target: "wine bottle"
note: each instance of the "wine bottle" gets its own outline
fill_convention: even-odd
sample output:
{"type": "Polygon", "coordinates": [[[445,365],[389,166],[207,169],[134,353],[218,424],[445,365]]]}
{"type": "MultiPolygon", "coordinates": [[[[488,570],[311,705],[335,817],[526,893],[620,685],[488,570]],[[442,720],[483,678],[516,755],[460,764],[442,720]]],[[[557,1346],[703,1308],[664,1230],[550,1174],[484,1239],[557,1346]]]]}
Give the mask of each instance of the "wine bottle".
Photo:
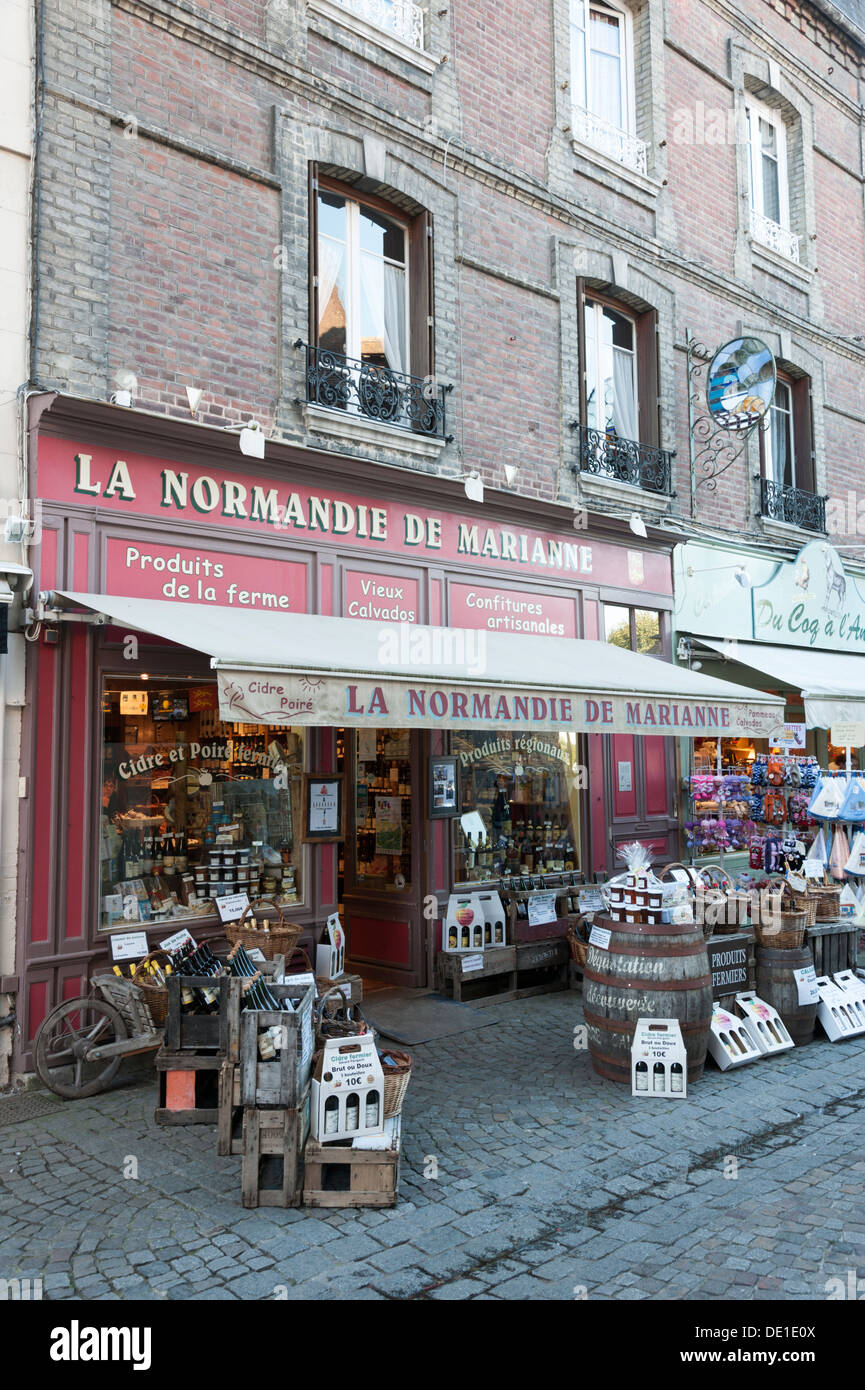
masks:
{"type": "Polygon", "coordinates": [[[682,1065],[678,1062],[674,1062],[671,1067],[671,1092],[676,1092],[681,1093],[683,1089],[684,1078],[682,1065]]]}
{"type": "Polygon", "coordinates": [[[647,1064],[643,1061],[639,1061],[636,1066],[636,1087],[637,1091],[648,1091],[648,1069],[647,1064]]]}
{"type": "Polygon", "coordinates": [[[364,1119],[365,1128],[369,1129],[378,1127],[380,1123],[380,1099],[379,1092],[374,1089],[368,1091],[365,1098],[364,1119]]]}
{"type": "Polygon", "coordinates": [[[663,1064],[660,1061],[655,1063],[653,1070],[653,1091],[660,1092],[666,1091],[665,1072],[663,1064]]]}

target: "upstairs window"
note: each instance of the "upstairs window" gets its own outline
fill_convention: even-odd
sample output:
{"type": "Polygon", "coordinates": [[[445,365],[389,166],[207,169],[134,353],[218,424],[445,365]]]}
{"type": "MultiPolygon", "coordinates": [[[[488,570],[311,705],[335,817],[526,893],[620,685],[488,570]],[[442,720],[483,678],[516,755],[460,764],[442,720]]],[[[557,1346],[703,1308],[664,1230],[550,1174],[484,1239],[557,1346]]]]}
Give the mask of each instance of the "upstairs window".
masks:
{"type": "Polygon", "coordinates": [[[632,24],[629,12],[609,5],[582,0],[570,0],[571,83],[573,102],[572,124],[575,138],[592,146],[608,157],[645,174],[647,158],[645,143],[635,138],[632,24]]]}
{"type": "Polygon", "coordinates": [[[586,405],[586,421],[589,427],[630,440],[639,439],[636,351],[636,325],[633,319],[597,301],[585,300],[586,405]]]}
{"type": "Polygon", "coordinates": [[[407,280],[408,268],[408,226],[368,205],[337,192],[321,189],[318,195],[317,340],[320,348],[407,375],[410,368],[407,280]]]}
{"type": "Polygon", "coordinates": [[[755,239],[769,248],[795,261],[799,261],[799,237],[791,231],[786,127],[780,113],[749,98],[746,108],[750,177],[751,231],[755,239]]]}

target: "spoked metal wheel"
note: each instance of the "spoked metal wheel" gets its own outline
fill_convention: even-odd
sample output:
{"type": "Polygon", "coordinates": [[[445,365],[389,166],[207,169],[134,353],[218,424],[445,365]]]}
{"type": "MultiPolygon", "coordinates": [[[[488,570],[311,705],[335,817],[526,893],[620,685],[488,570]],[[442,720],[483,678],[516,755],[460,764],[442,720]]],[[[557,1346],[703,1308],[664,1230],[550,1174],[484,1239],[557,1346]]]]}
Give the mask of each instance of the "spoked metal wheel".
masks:
{"type": "Polygon", "coordinates": [[[53,1010],[44,1020],[37,1033],[35,1043],[35,1064],[37,1073],[44,1084],[58,1095],[68,1098],[85,1098],[100,1093],[115,1075],[123,1058],[117,1056],[88,1060],[88,1055],[93,1049],[123,1041],[128,1035],[126,1024],[118,1011],[102,999],[80,998],[65,1002],[53,1010]]]}

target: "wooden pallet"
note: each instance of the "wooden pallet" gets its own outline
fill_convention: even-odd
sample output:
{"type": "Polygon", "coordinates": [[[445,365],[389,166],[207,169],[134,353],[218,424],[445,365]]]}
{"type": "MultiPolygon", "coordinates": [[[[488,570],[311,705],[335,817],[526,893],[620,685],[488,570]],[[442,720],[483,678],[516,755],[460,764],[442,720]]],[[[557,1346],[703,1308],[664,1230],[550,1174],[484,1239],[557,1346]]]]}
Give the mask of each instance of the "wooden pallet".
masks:
{"type": "Polygon", "coordinates": [[[357,1149],[343,1144],[323,1145],[311,1138],[306,1143],[303,1200],[304,1206],[333,1208],[382,1207],[395,1207],[398,1196],[400,1165],[399,1138],[395,1147],[383,1150],[357,1149]]]}
{"type": "Polygon", "coordinates": [[[482,952],[440,953],[437,960],[437,989],[458,1002],[468,1002],[480,1006],[566,989],[569,985],[568,971],[569,949],[566,939],[557,938],[489,949],[482,952]],[[466,973],[463,968],[464,958],[483,956],[482,966],[466,973]]]}
{"type": "Polygon", "coordinates": [[[268,1207],[296,1207],[300,1205],[303,1192],[303,1153],[309,1127],[309,1087],[299,1108],[268,1109],[253,1107],[243,1109],[242,1136],[242,1203],[245,1208],[268,1207]]]}
{"type": "Polygon", "coordinates": [[[162,1125],[216,1124],[219,1117],[219,1088],[222,1059],[218,1056],[189,1053],[171,1053],[162,1047],[155,1057],[159,1090],[159,1102],[154,1114],[155,1123],[162,1125]]]}

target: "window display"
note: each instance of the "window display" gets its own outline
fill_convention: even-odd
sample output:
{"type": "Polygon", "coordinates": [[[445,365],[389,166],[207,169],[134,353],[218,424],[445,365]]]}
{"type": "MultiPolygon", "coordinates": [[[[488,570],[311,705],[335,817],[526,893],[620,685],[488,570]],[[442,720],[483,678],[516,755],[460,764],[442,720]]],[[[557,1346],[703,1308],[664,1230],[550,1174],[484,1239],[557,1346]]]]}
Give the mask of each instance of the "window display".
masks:
{"type": "Polygon", "coordinates": [[[361,729],[357,731],[355,820],[356,828],[356,871],[358,885],[401,891],[411,886],[412,820],[411,816],[412,776],[410,731],[361,729]]]}
{"type": "Polygon", "coordinates": [[[459,762],[463,819],[456,828],[455,881],[459,883],[482,882],[515,875],[571,872],[580,868],[579,843],[579,802],[581,782],[576,735],[571,733],[519,734],[504,736],[477,731],[454,733],[451,744],[459,762]],[[475,812],[481,824],[466,819],[475,812]]]}
{"type": "Polygon", "coordinates": [[[127,676],[106,678],[102,698],[103,728],[100,880],[102,928],[133,922],[158,923],[214,914],[213,898],[237,892],[274,897],[284,906],[302,903],[302,846],[303,730],[223,723],[219,719],[216,683],[137,677],[135,688],[127,676]]]}

